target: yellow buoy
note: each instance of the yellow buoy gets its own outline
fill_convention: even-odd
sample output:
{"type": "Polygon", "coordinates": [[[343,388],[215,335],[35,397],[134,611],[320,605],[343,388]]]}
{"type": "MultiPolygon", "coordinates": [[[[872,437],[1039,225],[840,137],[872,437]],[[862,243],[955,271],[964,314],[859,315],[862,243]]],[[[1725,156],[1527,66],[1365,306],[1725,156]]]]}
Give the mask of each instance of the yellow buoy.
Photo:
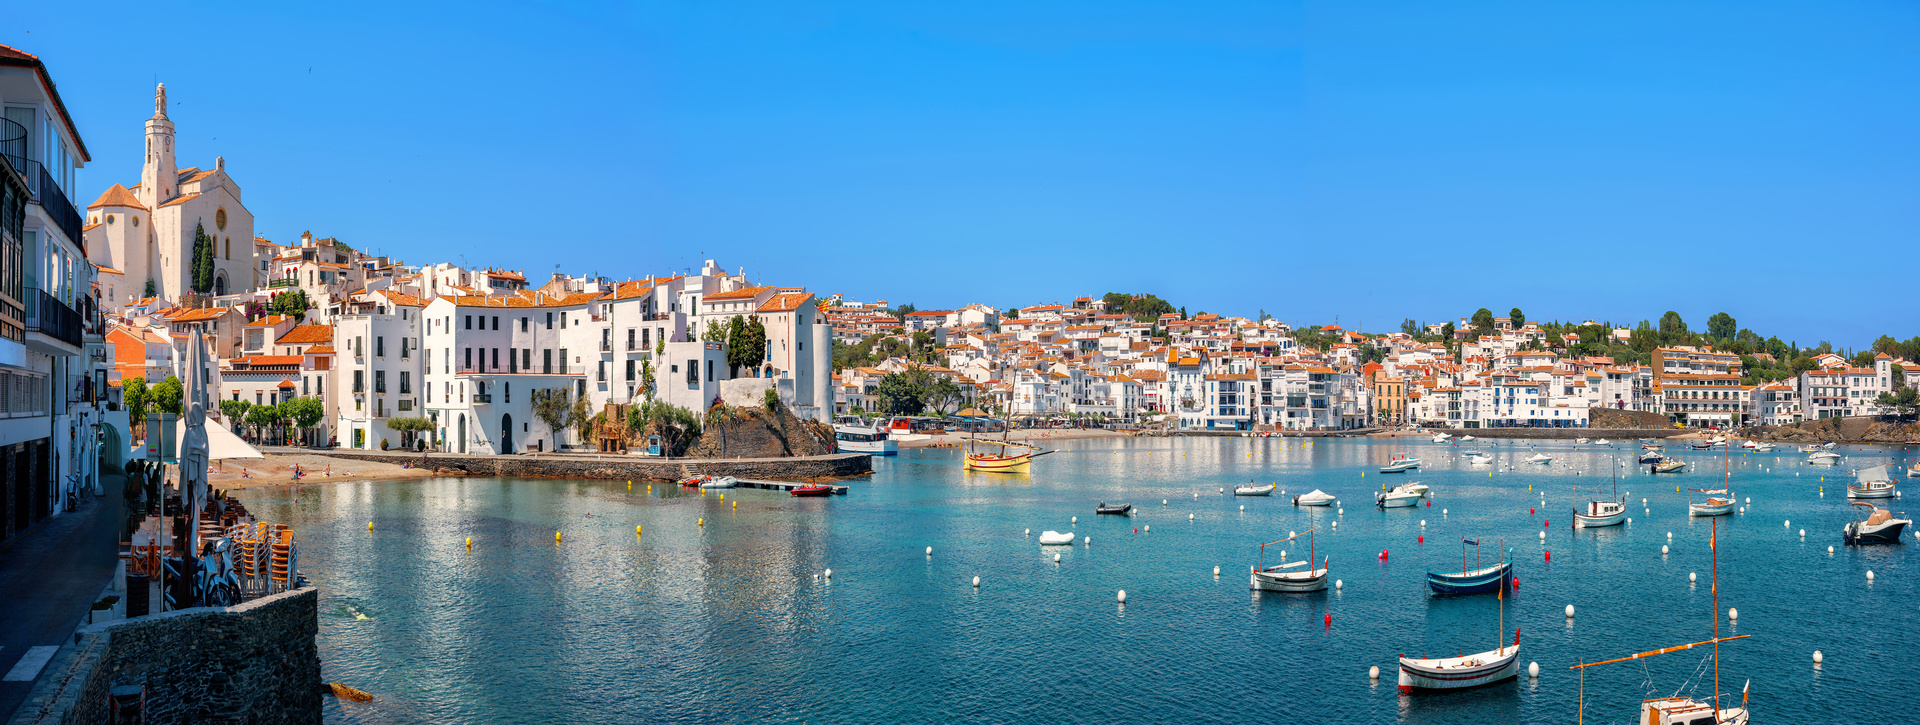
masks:
{"type": "Polygon", "coordinates": [[[467,549],[471,550],[472,541],[471,537],[466,537],[465,544],[467,549]]]}
{"type": "Polygon", "coordinates": [[[704,518],[700,518],[697,522],[697,526],[703,527],[704,525],[704,518]]]}
{"type": "Polygon", "coordinates": [[[627,483],[628,490],[631,491],[633,487],[633,483],[630,479],[627,483]]]}
{"type": "Polygon", "coordinates": [[[732,509],[737,511],[738,502],[736,501],[732,503],[732,509]]]}
{"type": "Polygon", "coordinates": [[[642,535],[643,529],[641,525],[636,525],[636,536],[642,535]]]}
{"type": "Polygon", "coordinates": [[[562,533],[557,531],[555,535],[555,539],[556,543],[560,543],[562,539],[562,533]]]}
{"type": "Polygon", "coordinates": [[[367,527],[369,531],[373,530],[373,522],[369,521],[367,527]]]}

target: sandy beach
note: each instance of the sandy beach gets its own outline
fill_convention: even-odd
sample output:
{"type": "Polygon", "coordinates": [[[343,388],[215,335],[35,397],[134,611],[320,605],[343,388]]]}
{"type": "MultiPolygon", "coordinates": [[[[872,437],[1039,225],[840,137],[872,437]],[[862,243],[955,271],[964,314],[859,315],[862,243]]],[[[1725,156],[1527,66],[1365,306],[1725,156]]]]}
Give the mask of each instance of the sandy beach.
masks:
{"type": "Polygon", "coordinates": [[[414,478],[434,475],[431,471],[386,463],[309,454],[270,454],[264,459],[237,459],[216,462],[209,478],[214,488],[230,490],[287,485],[294,482],[293,467],[297,465],[305,475],[298,482],[307,485],[315,484],[414,478]]]}

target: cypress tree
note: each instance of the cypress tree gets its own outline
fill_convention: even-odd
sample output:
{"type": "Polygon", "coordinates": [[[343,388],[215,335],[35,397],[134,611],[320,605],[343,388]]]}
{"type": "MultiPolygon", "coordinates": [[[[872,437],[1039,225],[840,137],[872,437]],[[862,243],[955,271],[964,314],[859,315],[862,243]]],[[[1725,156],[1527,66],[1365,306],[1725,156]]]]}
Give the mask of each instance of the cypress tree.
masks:
{"type": "Polygon", "coordinates": [[[191,273],[191,288],[196,292],[204,294],[211,291],[215,274],[214,266],[213,239],[205,234],[203,225],[197,222],[192,254],[191,273]]]}

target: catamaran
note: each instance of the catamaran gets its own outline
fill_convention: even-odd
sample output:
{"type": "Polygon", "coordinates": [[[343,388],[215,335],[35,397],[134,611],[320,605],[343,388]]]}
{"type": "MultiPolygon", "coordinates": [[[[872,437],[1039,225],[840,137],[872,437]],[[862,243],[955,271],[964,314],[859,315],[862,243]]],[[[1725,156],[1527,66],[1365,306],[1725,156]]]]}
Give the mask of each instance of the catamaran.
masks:
{"type": "Polygon", "coordinates": [[[1718,633],[1720,613],[1717,597],[1717,519],[1714,519],[1714,537],[1709,541],[1713,553],[1713,639],[1634,654],[1627,657],[1574,665],[1569,668],[1581,671],[1578,719],[1584,721],[1584,668],[1598,665],[1634,661],[1645,657],[1689,650],[1696,646],[1713,645],[1714,695],[1710,701],[1680,695],[1644,700],[1636,723],[1644,725],[1746,725],[1751,721],[1748,706],[1748,686],[1742,686],[1740,707],[1720,708],[1719,644],[1752,636],[1742,635],[1721,638],[1718,633]]]}

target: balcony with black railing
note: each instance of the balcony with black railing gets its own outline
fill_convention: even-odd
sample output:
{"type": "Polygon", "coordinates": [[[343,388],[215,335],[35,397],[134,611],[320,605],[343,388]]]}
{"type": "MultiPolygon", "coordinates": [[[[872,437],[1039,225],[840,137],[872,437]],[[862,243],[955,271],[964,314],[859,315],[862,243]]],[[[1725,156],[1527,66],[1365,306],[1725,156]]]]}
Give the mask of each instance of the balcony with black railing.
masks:
{"type": "Polygon", "coordinates": [[[40,333],[76,348],[82,345],[82,319],[77,311],[43,290],[27,288],[27,330],[40,333]]]}
{"type": "Polygon", "coordinates": [[[82,217],[48,170],[40,162],[28,159],[28,141],[26,129],[18,124],[5,119],[0,119],[0,154],[23,176],[30,193],[32,202],[41,206],[46,215],[74,246],[82,246],[81,230],[83,225],[82,217]]]}

